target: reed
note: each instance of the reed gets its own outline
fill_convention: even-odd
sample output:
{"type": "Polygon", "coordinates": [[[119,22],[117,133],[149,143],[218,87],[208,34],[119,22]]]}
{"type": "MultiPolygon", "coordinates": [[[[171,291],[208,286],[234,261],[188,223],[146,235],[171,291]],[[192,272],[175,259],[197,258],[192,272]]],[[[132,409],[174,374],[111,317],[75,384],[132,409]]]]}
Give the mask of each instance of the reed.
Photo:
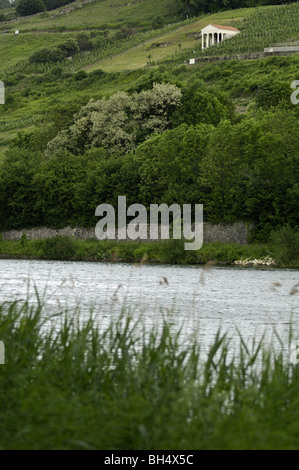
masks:
{"type": "MultiPolygon", "coordinates": [[[[202,249],[197,251],[184,251],[184,240],[169,240],[156,242],[110,241],[83,240],[60,236],[51,239],[37,240],[29,240],[24,234],[19,241],[0,240],[0,257],[25,258],[59,260],[110,262],[118,261],[139,263],[141,260],[154,263],[175,264],[205,264],[210,261],[224,265],[233,265],[235,261],[242,259],[262,259],[273,256],[274,248],[271,244],[258,244],[242,245],[235,243],[204,243],[202,249]]],[[[279,252],[280,245],[275,245],[275,252],[279,252]]],[[[294,259],[294,267],[298,266],[298,260],[294,259]]]]}
{"type": "Polygon", "coordinates": [[[6,303],[0,306],[0,339],[6,347],[6,364],[0,366],[0,449],[135,449],[298,449],[299,409],[299,367],[289,363],[280,350],[266,349],[261,338],[248,345],[240,338],[240,347],[233,355],[227,337],[219,331],[207,354],[203,355],[194,333],[187,344],[170,323],[162,319],[160,327],[145,328],[141,318],[137,321],[124,310],[119,317],[111,316],[110,322],[105,325],[100,321],[100,312],[94,312],[86,322],[81,321],[79,312],[57,312],[53,315],[48,313],[42,299],[38,294],[36,302],[6,303]]]}

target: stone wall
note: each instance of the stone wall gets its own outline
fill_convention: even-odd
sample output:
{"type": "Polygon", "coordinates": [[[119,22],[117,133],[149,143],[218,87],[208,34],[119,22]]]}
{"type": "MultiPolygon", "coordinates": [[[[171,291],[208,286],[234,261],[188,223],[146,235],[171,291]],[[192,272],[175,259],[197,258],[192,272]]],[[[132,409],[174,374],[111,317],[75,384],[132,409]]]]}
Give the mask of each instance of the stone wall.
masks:
{"type": "MultiPolygon", "coordinates": [[[[41,227],[37,228],[20,230],[13,230],[5,232],[0,232],[0,236],[4,240],[10,240],[15,241],[20,240],[24,233],[30,240],[36,240],[40,239],[53,238],[57,236],[68,236],[83,240],[90,239],[95,239],[95,230],[77,227],[67,227],[60,229],[53,229],[45,227],[41,227]]],[[[249,235],[252,228],[241,222],[230,225],[224,225],[220,224],[216,225],[204,223],[204,242],[216,242],[231,243],[233,242],[243,244],[247,244],[249,235]]]]}
{"type": "Polygon", "coordinates": [[[287,51],[283,51],[263,52],[250,53],[242,54],[238,54],[223,56],[209,56],[198,58],[193,58],[194,62],[190,63],[190,60],[184,63],[192,65],[196,63],[220,61],[243,60],[256,60],[266,58],[273,56],[286,56],[298,53],[298,51],[287,51]]]}

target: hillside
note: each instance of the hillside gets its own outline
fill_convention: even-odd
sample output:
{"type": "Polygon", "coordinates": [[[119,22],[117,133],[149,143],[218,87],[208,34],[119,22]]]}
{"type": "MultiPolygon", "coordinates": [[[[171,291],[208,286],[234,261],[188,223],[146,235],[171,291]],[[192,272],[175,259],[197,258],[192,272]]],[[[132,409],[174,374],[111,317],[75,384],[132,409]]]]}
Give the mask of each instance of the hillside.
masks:
{"type": "Polygon", "coordinates": [[[298,155],[297,125],[299,107],[291,104],[291,83],[298,79],[298,55],[244,61],[230,60],[186,66],[183,61],[192,56],[234,54],[257,51],[276,42],[298,41],[299,4],[234,10],[185,19],[176,16],[172,1],[145,0],[128,4],[124,1],[105,0],[86,3],[76,2],[64,8],[1,24],[0,45],[1,76],[6,88],[6,104],[1,106],[0,129],[0,159],[3,163],[0,179],[0,220],[5,229],[39,225],[58,226],[76,224],[90,226],[94,224],[94,209],[100,200],[115,202],[116,194],[128,194],[128,198],[148,204],[152,201],[171,203],[177,198],[179,203],[204,201],[207,217],[212,223],[242,221],[256,224],[256,239],[266,239],[275,227],[286,224],[297,226],[298,191],[297,187],[298,155]],[[209,23],[236,25],[242,30],[240,35],[224,44],[201,53],[198,32],[209,23]],[[142,116],[136,103],[144,105],[142,116]],[[163,103],[163,111],[157,107],[157,102],[163,103]],[[223,162],[216,159],[223,154],[223,162]],[[218,169],[224,176],[218,178],[218,169]]]}
{"type": "MultiPolygon", "coordinates": [[[[54,87],[56,102],[73,99],[73,93],[51,80],[51,72],[53,77],[65,75],[65,79],[83,69],[89,73],[98,69],[108,72],[120,72],[124,70],[136,70],[149,65],[153,66],[166,60],[179,64],[191,56],[200,56],[199,41],[195,35],[211,21],[218,24],[237,25],[243,33],[220,47],[212,48],[204,53],[214,55],[244,51],[260,50],[274,42],[299,40],[299,3],[278,7],[273,6],[256,9],[252,8],[227,11],[179,22],[174,0],[146,0],[129,3],[125,0],[120,0],[117,4],[112,0],[97,1],[80,0],[60,9],[0,24],[0,78],[5,81],[8,105],[1,108],[0,127],[2,133],[0,147],[0,159],[9,143],[16,135],[18,129],[30,129],[42,118],[51,102],[54,87]],[[81,35],[89,44],[69,60],[64,59],[57,62],[32,63],[29,58],[38,51],[54,48],[81,35]],[[159,17],[166,26],[153,30],[153,23],[159,17]],[[19,35],[13,34],[16,29],[20,31],[19,35]],[[261,33],[262,25],[266,29],[261,33]],[[57,72],[57,66],[63,69],[57,72]]],[[[85,84],[84,91],[75,91],[85,96],[94,93],[92,85],[85,84]]],[[[118,83],[114,87],[110,80],[110,93],[118,89],[118,83]]]]}

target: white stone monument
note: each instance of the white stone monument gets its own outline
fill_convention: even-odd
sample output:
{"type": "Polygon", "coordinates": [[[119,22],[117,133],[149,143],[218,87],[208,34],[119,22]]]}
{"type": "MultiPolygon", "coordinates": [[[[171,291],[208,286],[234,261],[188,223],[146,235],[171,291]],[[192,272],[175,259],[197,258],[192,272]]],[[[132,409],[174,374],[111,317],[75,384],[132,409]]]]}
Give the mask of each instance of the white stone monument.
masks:
{"type": "Polygon", "coordinates": [[[206,49],[210,47],[221,43],[226,40],[231,38],[241,33],[241,31],[231,26],[227,26],[211,24],[203,28],[201,32],[202,36],[202,49],[206,49]]]}

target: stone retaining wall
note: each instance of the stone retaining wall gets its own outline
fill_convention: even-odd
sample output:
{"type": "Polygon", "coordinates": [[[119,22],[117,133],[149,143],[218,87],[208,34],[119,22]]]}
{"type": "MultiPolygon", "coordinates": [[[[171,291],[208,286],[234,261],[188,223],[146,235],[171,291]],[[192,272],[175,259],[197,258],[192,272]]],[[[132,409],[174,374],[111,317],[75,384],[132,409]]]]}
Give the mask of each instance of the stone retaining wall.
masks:
{"type": "MultiPolygon", "coordinates": [[[[36,240],[40,239],[53,238],[57,236],[68,236],[83,240],[91,239],[95,239],[95,230],[77,227],[67,227],[60,229],[53,229],[45,227],[40,227],[36,228],[19,230],[13,230],[4,232],[0,232],[0,236],[4,240],[10,240],[15,241],[20,240],[24,233],[30,240],[36,240]]],[[[244,223],[240,222],[232,225],[224,225],[220,224],[216,225],[204,223],[204,243],[213,242],[234,243],[247,244],[252,227],[248,226],[244,223]]]]}
{"type": "Polygon", "coordinates": [[[294,54],[298,54],[298,51],[291,50],[293,51],[282,51],[264,52],[260,52],[243,54],[239,54],[220,56],[209,56],[191,59],[188,61],[185,61],[185,63],[192,65],[196,63],[201,63],[219,61],[243,60],[256,60],[266,58],[273,56],[286,56],[294,54]],[[190,60],[192,61],[190,64],[190,60]]]}

